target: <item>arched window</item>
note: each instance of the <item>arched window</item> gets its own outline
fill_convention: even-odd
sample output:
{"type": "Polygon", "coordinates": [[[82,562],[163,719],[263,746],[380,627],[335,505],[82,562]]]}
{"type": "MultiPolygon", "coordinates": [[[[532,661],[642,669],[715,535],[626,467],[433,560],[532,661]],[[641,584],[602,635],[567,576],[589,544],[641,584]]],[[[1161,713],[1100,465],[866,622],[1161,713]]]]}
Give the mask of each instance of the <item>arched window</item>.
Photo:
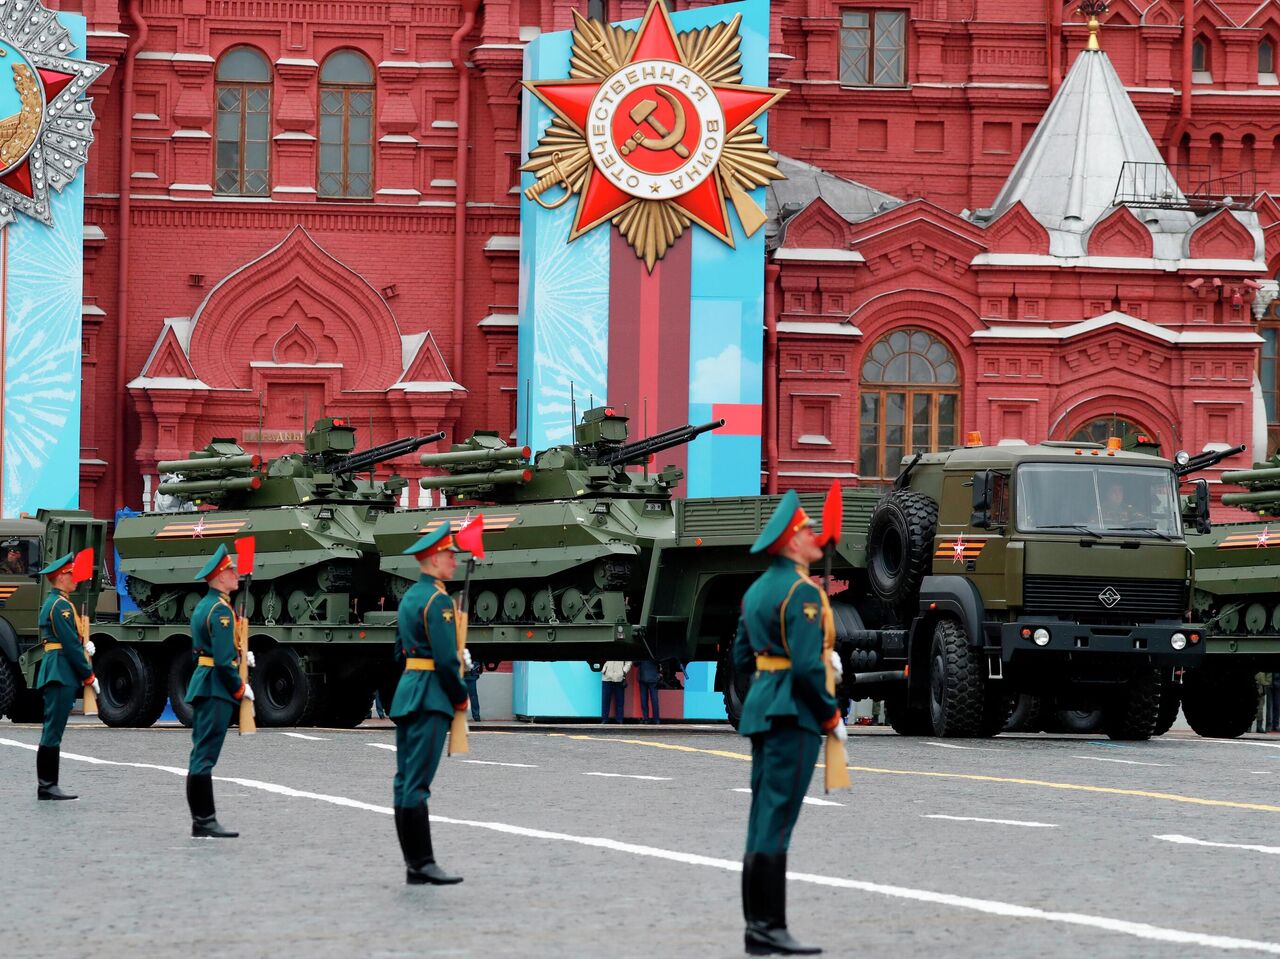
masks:
{"type": "Polygon", "coordinates": [[[215,172],[215,192],[219,194],[260,196],[268,194],[269,183],[271,70],[264,56],[252,48],[241,46],[227,51],[218,61],[216,72],[216,102],[217,106],[215,172]]]}
{"type": "Polygon", "coordinates": [[[321,198],[371,198],[373,183],[373,160],[374,78],[371,63],[361,55],[351,51],[338,51],[328,56],[320,70],[320,131],[318,193],[321,198]]]}
{"type": "Polygon", "coordinates": [[[1212,82],[1210,53],[1208,43],[1204,37],[1197,37],[1192,43],[1192,60],[1193,82],[1205,83],[1212,82]]]}
{"type": "Polygon", "coordinates": [[[1108,416],[1094,418],[1080,425],[1070,436],[1071,441],[1099,443],[1105,445],[1110,437],[1120,437],[1124,442],[1139,435],[1154,436],[1152,432],[1129,418],[1113,414],[1108,416]]]}
{"type": "Polygon", "coordinates": [[[950,349],[940,340],[924,330],[907,328],[891,332],[871,346],[864,355],[860,383],[860,457],[858,468],[861,479],[868,482],[889,481],[897,476],[903,457],[918,452],[935,451],[956,446],[959,437],[960,369],[950,349]]]}
{"type": "Polygon", "coordinates": [[[1265,38],[1259,42],[1258,51],[1258,72],[1260,79],[1275,82],[1275,44],[1271,39],[1265,38]]]}

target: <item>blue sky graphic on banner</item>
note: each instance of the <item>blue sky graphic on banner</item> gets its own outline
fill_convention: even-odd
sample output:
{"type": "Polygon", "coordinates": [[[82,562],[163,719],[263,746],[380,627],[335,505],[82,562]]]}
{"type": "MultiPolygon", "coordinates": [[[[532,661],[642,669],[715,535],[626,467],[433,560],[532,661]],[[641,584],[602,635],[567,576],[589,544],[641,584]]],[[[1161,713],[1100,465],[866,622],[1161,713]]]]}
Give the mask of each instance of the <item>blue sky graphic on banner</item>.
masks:
{"type": "MultiPolygon", "coordinates": [[[[611,269],[645,269],[641,261],[618,260],[613,225],[607,221],[569,243],[578,207],[577,196],[550,211],[522,194],[521,209],[518,429],[521,443],[537,450],[570,441],[570,385],[581,415],[591,397],[618,405],[618,383],[609,374],[611,316],[632,304],[610,304],[611,283],[619,284],[611,269]]],[[[755,495],[760,489],[764,274],[764,229],[748,238],[735,212],[729,212],[733,248],[699,225],[691,225],[677,243],[691,244],[687,344],[661,339],[659,366],[688,359],[688,412],[679,422],[703,423],[723,416],[729,423],[723,430],[697,438],[687,449],[686,496],[755,495]]],[[[565,664],[516,664],[515,712],[520,715],[595,715],[599,706],[599,675],[565,664]]],[[[761,88],[768,84],[768,0],[748,0],[676,13],[670,17],[678,33],[743,18],[739,26],[742,84],[761,88]]],[[[568,79],[573,31],[543,34],[525,47],[524,78],[533,81],[568,79]]],[[[713,692],[714,667],[691,663],[683,705],[688,718],[724,717],[720,694],[713,692]]],[[[522,111],[524,160],[550,126],[554,114],[542,100],[525,90],[522,111]]],[[[631,408],[632,436],[642,433],[640,409],[631,408]]],[[[765,190],[759,186],[748,194],[760,208],[765,204],[765,190]]],[[[762,137],[767,134],[766,114],[753,120],[762,137]]],[[[522,173],[522,191],[536,182],[534,173],[522,173]]],[[[551,203],[563,193],[557,186],[544,197],[551,203]]],[[[642,21],[632,20],[619,25],[635,30],[642,21]]],[[[668,429],[676,420],[649,424],[668,429]]]]}
{"type": "MultiPolygon", "coordinates": [[[[49,193],[53,223],[50,227],[22,213],[4,228],[3,353],[3,391],[0,413],[3,417],[3,447],[0,451],[0,507],[8,518],[45,508],[76,508],[79,500],[81,377],[81,330],[83,255],[83,177],[77,175],[59,192],[49,193]]],[[[61,13],[57,18],[69,31],[76,48],[69,56],[82,57],[85,38],[85,18],[61,13]]]]}

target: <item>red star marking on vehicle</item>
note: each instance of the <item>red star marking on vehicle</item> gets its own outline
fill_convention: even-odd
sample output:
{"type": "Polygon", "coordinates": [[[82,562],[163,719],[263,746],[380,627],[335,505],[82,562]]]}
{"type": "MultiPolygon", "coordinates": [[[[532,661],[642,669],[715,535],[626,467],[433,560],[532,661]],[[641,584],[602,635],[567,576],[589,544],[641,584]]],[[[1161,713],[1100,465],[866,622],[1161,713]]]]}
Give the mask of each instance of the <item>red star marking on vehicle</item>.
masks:
{"type": "MultiPolygon", "coordinates": [[[[640,200],[618,187],[593,163],[581,194],[570,238],[575,239],[640,200]]],[[[605,80],[577,80],[528,81],[529,88],[566,122],[586,138],[591,105],[605,80]]],[[[662,4],[651,5],[638,31],[622,68],[640,61],[671,61],[688,67],[669,14],[662,4]]],[[[732,232],[727,213],[724,190],[718,172],[704,177],[698,186],[668,200],[681,208],[690,218],[729,245],[733,245],[732,232]]],[[[784,92],[765,88],[707,82],[723,111],[726,142],[780,98],[784,92]]]]}
{"type": "Polygon", "coordinates": [[[959,563],[963,561],[965,557],[965,549],[966,545],[962,533],[956,540],[952,547],[953,551],[952,563],[959,563]]]}
{"type": "Polygon", "coordinates": [[[205,521],[201,517],[191,531],[193,538],[198,538],[202,537],[205,529],[205,521]]]}
{"type": "Polygon", "coordinates": [[[1269,527],[1264,526],[1264,528],[1257,536],[1256,548],[1262,548],[1269,545],[1269,527]]]}

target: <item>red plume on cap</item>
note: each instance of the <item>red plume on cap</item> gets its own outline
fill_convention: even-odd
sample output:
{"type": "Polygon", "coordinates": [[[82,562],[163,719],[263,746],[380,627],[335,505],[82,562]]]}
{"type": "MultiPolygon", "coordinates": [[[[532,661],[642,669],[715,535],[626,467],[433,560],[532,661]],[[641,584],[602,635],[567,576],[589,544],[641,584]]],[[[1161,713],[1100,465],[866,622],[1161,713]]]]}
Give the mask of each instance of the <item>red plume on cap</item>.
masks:
{"type": "Polygon", "coordinates": [[[818,545],[836,544],[841,536],[843,511],[842,491],[838,481],[833,481],[825,499],[822,514],[822,530],[818,545]]]}
{"type": "Polygon", "coordinates": [[[466,522],[454,535],[455,544],[458,550],[471,553],[476,560],[483,559],[485,555],[483,542],[484,519],[482,514],[478,514],[466,522]]]}
{"type": "Polygon", "coordinates": [[[94,549],[91,547],[80,550],[75,556],[72,565],[73,581],[78,584],[92,578],[94,571],[94,549]]]}
{"type": "Polygon", "coordinates": [[[252,575],[254,567],[255,555],[255,536],[248,536],[236,539],[234,543],[236,555],[237,573],[242,576],[252,575]]]}

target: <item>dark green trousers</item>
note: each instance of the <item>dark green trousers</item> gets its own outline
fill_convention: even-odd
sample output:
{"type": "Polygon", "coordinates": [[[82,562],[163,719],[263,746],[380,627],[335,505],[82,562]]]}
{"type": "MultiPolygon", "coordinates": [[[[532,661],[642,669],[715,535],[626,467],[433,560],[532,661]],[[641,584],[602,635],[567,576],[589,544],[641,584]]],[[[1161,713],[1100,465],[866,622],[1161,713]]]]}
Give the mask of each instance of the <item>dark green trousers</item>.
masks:
{"type": "Polygon", "coordinates": [[[792,725],[751,737],[752,749],[751,787],[752,799],[747,832],[746,853],[786,853],[823,742],[820,736],[792,725]]]}
{"type": "Polygon", "coordinates": [[[44,704],[42,733],[39,745],[47,747],[59,747],[68,721],[69,715],[77,696],[78,688],[74,686],[51,682],[42,688],[44,704]]]}
{"type": "Polygon", "coordinates": [[[196,775],[211,774],[218,760],[236,704],[217,697],[203,697],[193,702],[192,747],[189,762],[189,773],[196,775]]]}
{"type": "Polygon", "coordinates": [[[434,712],[416,714],[395,719],[396,726],[397,768],[393,783],[394,805],[405,809],[426,804],[430,797],[430,785],[443,754],[445,741],[452,718],[434,712]]]}

